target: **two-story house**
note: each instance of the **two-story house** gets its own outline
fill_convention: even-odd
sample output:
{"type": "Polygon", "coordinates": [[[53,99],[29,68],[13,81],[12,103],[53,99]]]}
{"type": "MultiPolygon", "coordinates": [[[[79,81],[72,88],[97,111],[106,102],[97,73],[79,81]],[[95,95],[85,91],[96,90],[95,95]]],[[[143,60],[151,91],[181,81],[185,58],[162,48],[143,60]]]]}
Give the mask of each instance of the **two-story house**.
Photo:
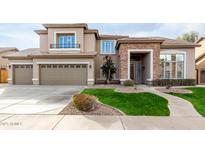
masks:
{"type": "Polygon", "coordinates": [[[152,83],[152,81],[160,79],[195,79],[195,48],[198,44],[159,37],[141,37],[135,38],[127,36],[107,35],[100,35],[97,29],[88,29],[87,24],[44,24],[45,30],[38,30],[34,31],[40,36],[40,48],[28,49],[6,57],[10,59],[9,74],[9,83],[13,84],[56,85],[91,85],[99,82],[104,79],[101,69],[105,55],[110,55],[112,58],[117,70],[116,74],[114,76],[114,80],[123,83],[126,79],[131,79],[139,83],[152,83]]]}

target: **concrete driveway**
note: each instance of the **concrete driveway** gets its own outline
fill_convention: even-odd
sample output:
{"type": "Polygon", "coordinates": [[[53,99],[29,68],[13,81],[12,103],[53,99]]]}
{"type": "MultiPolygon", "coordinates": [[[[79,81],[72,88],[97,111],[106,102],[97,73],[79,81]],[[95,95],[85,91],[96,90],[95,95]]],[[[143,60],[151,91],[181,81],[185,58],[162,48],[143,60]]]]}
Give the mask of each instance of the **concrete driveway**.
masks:
{"type": "Polygon", "coordinates": [[[23,85],[0,85],[0,114],[58,114],[69,102],[73,94],[77,93],[81,90],[85,88],[86,87],[80,86],[45,86],[23,85]]]}

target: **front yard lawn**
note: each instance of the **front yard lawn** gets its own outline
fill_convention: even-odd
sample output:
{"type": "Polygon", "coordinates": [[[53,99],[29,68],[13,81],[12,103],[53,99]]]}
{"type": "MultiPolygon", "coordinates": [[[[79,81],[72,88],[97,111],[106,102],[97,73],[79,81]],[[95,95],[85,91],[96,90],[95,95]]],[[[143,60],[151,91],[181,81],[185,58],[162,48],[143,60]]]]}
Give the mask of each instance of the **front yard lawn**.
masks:
{"type": "Polygon", "coordinates": [[[195,87],[191,88],[185,88],[192,91],[192,93],[190,94],[184,94],[170,93],[168,94],[172,94],[172,95],[180,97],[192,103],[194,107],[201,115],[205,117],[205,88],[199,87],[195,87]]]}
{"type": "Polygon", "coordinates": [[[170,113],[168,107],[168,101],[165,99],[157,95],[145,92],[143,93],[123,93],[114,91],[114,89],[85,89],[82,93],[93,95],[97,97],[99,101],[103,103],[114,107],[120,110],[126,114],[129,115],[137,115],[156,116],[169,116],[170,113]]]}

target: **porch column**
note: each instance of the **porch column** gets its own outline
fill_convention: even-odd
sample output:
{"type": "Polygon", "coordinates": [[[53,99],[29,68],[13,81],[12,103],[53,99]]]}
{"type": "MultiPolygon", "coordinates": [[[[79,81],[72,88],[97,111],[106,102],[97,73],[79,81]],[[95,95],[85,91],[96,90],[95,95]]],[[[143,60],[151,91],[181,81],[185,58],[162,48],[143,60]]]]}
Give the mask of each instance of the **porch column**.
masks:
{"type": "Polygon", "coordinates": [[[38,65],[35,61],[33,64],[33,75],[32,82],[33,80],[33,85],[39,85],[39,63],[38,65]]]}
{"type": "Polygon", "coordinates": [[[13,84],[13,65],[9,64],[8,69],[8,84],[13,84]]]}
{"type": "Polygon", "coordinates": [[[119,56],[120,54],[119,59],[119,64],[120,68],[119,66],[119,72],[120,82],[122,85],[124,81],[128,79],[128,50],[127,46],[123,45],[121,45],[119,49],[119,56]]]}

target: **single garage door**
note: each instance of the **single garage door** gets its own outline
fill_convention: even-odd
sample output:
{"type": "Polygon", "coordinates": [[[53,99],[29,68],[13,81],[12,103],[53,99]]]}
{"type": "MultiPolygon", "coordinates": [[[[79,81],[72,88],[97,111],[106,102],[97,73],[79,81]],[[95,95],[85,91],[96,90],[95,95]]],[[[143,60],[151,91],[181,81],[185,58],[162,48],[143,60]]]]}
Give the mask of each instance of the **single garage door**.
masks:
{"type": "Polygon", "coordinates": [[[32,83],[33,71],[33,65],[15,65],[13,66],[14,70],[14,84],[25,85],[30,85],[34,83],[32,83]]]}
{"type": "Polygon", "coordinates": [[[87,85],[87,65],[83,64],[42,64],[44,65],[40,65],[40,84],[45,85],[87,85]]]}

